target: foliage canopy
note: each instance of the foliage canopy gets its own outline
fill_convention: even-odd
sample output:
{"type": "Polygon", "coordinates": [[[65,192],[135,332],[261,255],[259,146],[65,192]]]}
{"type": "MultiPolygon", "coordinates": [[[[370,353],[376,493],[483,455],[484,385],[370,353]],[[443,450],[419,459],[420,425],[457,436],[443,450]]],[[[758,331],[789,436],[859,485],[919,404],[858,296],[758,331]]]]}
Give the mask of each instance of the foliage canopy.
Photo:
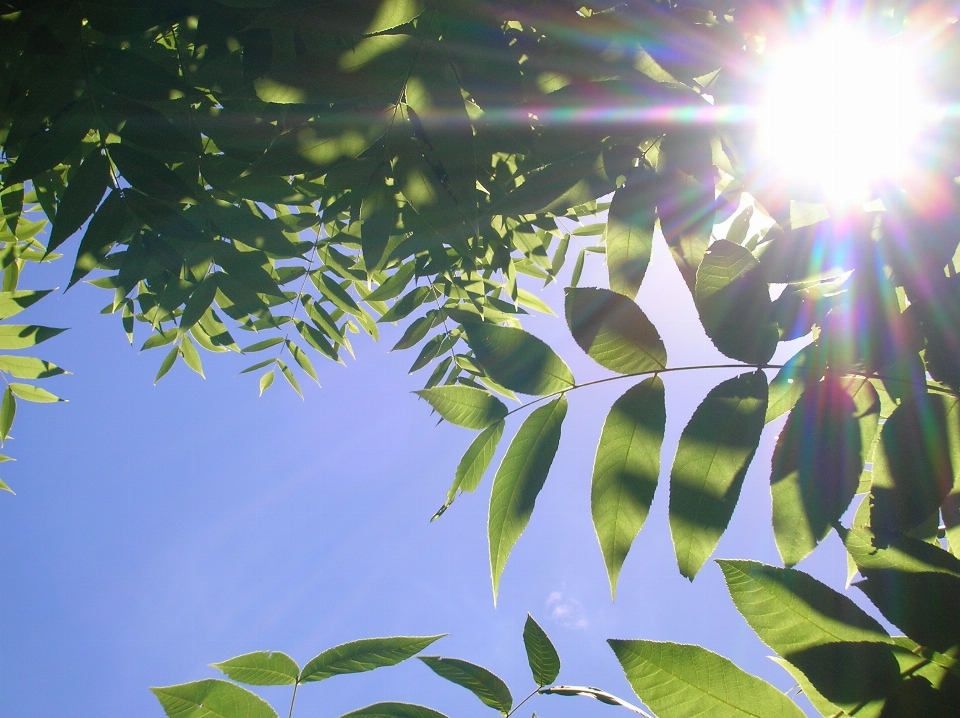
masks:
{"type": "MultiPolygon", "coordinates": [[[[789,412],[772,464],[773,529],[785,569],[734,560],[720,563],[737,608],[824,715],[947,715],[959,704],[960,582],[960,322],[960,193],[954,132],[944,124],[929,139],[930,164],[918,186],[883,184],[865,210],[839,212],[812,189],[770,180],[749,123],[681,122],[681,118],[754,101],[765,39],[774,38],[794,8],[723,0],[610,2],[429,0],[186,0],[6,1],[0,4],[0,141],[3,146],[0,319],[7,320],[48,293],[16,289],[26,262],[52,261],[71,235],[82,231],[69,285],[85,280],[113,293],[104,313],[119,314],[126,336],[145,335],[144,349],[167,347],[157,380],[180,360],[202,375],[201,352],[244,352],[268,357],[251,365],[265,392],[279,373],[299,392],[299,375],[318,381],[314,355],[341,362],[353,332],[378,337],[381,322],[405,324],[397,349],[419,349],[410,371],[433,367],[420,396],[447,421],[481,432],[465,453],[440,515],[460,493],[477,489],[513,414],[497,396],[530,395],[538,406],[522,421],[493,478],[488,530],[494,591],[533,511],[561,439],[569,392],[583,387],[554,349],[519,326],[522,315],[551,309],[522,284],[556,281],[574,242],[589,238],[576,257],[564,309],[575,342],[604,369],[637,382],[614,403],[601,433],[592,482],[591,509],[612,589],[657,490],[665,422],[664,372],[674,371],[659,333],[635,301],[659,226],[713,344],[743,371],[713,388],[688,421],[669,472],[669,514],[679,570],[692,580],[711,556],[730,519],[765,424],[789,412]],[[905,636],[892,637],[847,598],[793,569],[833,529],[842,535],[862,591],[905,636]],[[592,254],[605,257],[610,288],[577,287],[585,262],[592,254]],[[781,368],[768,366],[780,342],[809,336],[810,343],[781,368]],[[850,527],[840,523],[856,496],[863,497],[850,527]]],[[[646,641],[610,641],[640,699],[660,716],[800,714],[788,698],[704,648],[646,641]]],[[[252,653],[216,665],[234,682],[293,685],[400,662],[436,640],[396,637],[332,648],[301,669],[283,653],[252,653]]],[[[154,691],[169,716],[271,716],[274,709],[235,683],[209,680],[154,691]]],[[[507,716],[514,710],[509,688],[486,669],[455,659],[422,657],[427,666],[507,716]]],[[[554,685],[560,658],[532,618],[523,635],[538,692],[625,702],[595,689],[554,685]]],[[[940,59],[923,68],[943,104],[957,102],[956,27],[933,8],[940,59]]],[[[58,402],[42,387],[11,381],[0,405],[0,439],[11,431],[18,401],[58,402]]],[[[61,329],[0,323],[0,350],[20,350],[54,337],[61,329]]],[[[864,10],[879,33],[900,33],[912,16],[907,3],[888,2],[864,10]]],[[[41,359],[0,355],[0,370],[18,379],[38,380],[64,371],[41,359]]],[[[436,716],[429,708],[391,703],[361,709],[356,716],[436,716]]]]}

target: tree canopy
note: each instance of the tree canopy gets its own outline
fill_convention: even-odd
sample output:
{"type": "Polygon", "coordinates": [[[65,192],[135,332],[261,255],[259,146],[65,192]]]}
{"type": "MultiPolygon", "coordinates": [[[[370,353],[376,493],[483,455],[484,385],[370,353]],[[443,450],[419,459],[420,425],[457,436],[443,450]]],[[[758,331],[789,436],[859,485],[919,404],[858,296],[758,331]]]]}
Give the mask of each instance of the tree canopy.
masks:
{"type": "MultiPolygon", "coordinates": [[[[756,103],[766,47],[783,35],[802,7],[719,0],[609,2],[420,0],[121,0],[0,2],[0,82],[2,319],[7,320],[49,292],[17,289],[28,262],[51,262],[71,235],[82,233],[69,285],[86,280],[112,294],[104,313],[119,314],[123,331],[145,349],[164,348],[158,380],[180,360],[202,375],[202,352],[255,354],[261,394],[281,375],[298,393],[303,376],[317,381],[316,356],[343,362],[353,332],[379,338],[378,324],[400,322],[406,329],[394,348],[418,351],[410,370],[431,369],[419,396],[445,420],[478,432],[462,458],[438,518],[460,493],[476,491],[516,413],[534,407],[519,423],[492,478],[488,531],[494,597],[512,551],[530,519],[569,420],[566,395],[584,387],[554,348],[521,327],[525,313],[552,311],[532,290],[555,281],[575,253],[563,312],[574,341],[596,363],[630,385],[611,406],[596,449],[590,508],[612,590],[657,492],[665,423],[664,373],[698,368],[671,365],[659,332],[636,302],[659,229],[690,292],[706,335],[741,373],[713,388],[688,420],[669,470],[669,518],[679,573],[693,581],[728,525],[765,425],[789,413],[777,442],[770,474],[774,535],[785,569],[744,561],[720,562],[735,606],[824,715],[951,715],[960,697],[960,371],[960,190],[954,125],[944,121],[923,138],[924,171],[906,181],[877,183],[867,205],[843,210],[812,186],[784,181],[766,164],[748,108],[756,103]],[[905,636],[894,637],[847,598],[793,568],[833,530],[843,538],[858,587],[905,636]],[[578,287],[588,255],[605,259],[608,287],[578,287]],[[782,367],[769,364],[780,342],[807,337],[808,344],[782,367]],[[513,411],[499,398],[533,397],[513,411]],[[593,243],[572,253],[577,237],[593,243]]],[[[705,649],[680,644],[611,640],[611,647],[640,699],[659,716],[801,714],[780,692],[705,649]]],[[[332,648],[301,669],[283,654],[248,654],[217,665],[234,682],[291,685],[396,663],[422,651],[434,638],[398,637],[332,648]]],[[[946,7],[889,1],[863,8],[862,17],[879,34],[924,33],[932,52],[921,73],[943,106],[958,102],[957,24],[946,7]]],[[[232,682],[204,681],[155,691],[168,716],[269,716],[274,709],[232,682]]],[[[489,671],[457,659],[422,657],[427,666],[507,716],[514,705],[508,687],[489,671]]],[[[538,691],[624,702],[596,689],[553,685],[560,658],[534,621],[523,635],[538,691]]],[[[56,402],[57,397],[36,384],[9,382],[0,405],[0,438],[9,436],[19,401],[56,402]]],[[[3,322],[0,349],[29,349],[63,330],[3,322]]],[[[18,379],[37,380],[64,372],[50,362],[18,355],[0,356],[0,370],[18,379]]],[[[376,704],[350,715],[434,717],[432,710],[405,704],[376,704]]]]}

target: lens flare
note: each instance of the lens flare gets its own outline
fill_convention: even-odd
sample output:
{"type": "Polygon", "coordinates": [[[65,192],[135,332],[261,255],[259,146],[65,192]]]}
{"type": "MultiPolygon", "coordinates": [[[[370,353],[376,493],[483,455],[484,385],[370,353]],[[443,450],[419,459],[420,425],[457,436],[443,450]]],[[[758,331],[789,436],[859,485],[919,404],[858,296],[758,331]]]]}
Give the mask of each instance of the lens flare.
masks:
{"type": "Polygon", "coordinates": [[[870,199],[870,186],[881,180],[897,180],[910,171],[915,146],[931,114],[921,86],[917,54],[897,38],[876,38],[854,27],[833,23],[811,37],[798,38],[796,44],[781,48],[768,48],[770,56],[767,79],[759,114],[759,135],[762,151],[787,181],[824,193],[829,200],[840,203],[861,202],[870,199]]]}

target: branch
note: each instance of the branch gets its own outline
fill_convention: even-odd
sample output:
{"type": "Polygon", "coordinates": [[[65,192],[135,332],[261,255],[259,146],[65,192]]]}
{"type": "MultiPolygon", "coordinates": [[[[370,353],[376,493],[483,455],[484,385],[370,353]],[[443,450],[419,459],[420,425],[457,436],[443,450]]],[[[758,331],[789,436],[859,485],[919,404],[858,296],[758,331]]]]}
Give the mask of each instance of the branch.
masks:
{"type": "Polygon", "coordinates": [[[582,686],[567,686],[561,685],[543,688],[538,691],[541,694],[548,695],[553,694],[567,696],[583,696],[592,698],[606,704],[619,706],[625,708],[646,718],[655,718],[655,717],[636,706],[616,696],[597,688],[582,686]]]}

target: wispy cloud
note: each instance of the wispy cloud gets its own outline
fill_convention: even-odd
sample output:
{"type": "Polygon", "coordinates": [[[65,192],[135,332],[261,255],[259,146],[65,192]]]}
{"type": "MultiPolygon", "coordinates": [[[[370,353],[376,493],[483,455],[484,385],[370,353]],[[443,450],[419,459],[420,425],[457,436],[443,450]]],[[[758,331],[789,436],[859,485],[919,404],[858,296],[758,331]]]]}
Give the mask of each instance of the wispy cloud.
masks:
{"type": "Polygon", "coordinates": [[[585,629],[588,624],[579,601],[574,598],[566,597],[559,591],[554,591],[547,597],[546,607],[552,620],[567,628],[574,629],[585,629]]]}

